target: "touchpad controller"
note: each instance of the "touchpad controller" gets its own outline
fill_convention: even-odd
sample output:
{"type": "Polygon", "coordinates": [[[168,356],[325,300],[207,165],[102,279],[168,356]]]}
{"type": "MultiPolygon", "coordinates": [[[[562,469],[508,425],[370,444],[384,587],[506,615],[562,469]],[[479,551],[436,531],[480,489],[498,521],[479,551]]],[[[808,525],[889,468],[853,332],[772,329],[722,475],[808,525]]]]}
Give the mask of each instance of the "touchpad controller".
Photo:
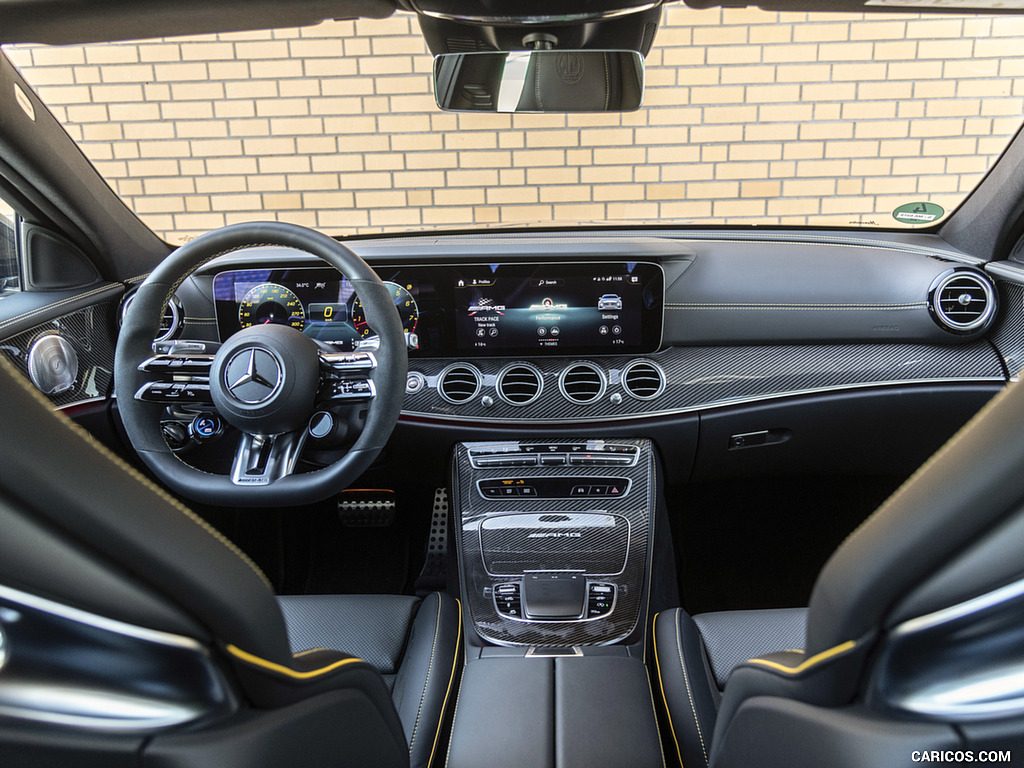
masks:
{"type": "Polygon", "coordinates": [[[582,574],[558,573],[525,574],[522,583],[522,598],[524,611],[528,617],[536,619],[580,619],[583,615],[587,600],[587,578],[582,574]]]}

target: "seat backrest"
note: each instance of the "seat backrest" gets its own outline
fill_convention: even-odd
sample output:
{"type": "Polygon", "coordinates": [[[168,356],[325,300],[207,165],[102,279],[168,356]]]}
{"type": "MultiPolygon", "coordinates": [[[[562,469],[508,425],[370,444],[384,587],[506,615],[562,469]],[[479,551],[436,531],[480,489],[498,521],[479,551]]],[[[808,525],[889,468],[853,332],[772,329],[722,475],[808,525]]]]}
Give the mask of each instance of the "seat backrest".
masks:
{"type": "Polygon", "coordinates": [[[1010,383],[838,548],[820,573],[812,594],[808,616],[807,653],[809,657],[914,616],[906,610],[912,607],[920,615],[951,606],[1003,586],[1020,577],[1024,564],[1015,558],[971,559],[971,551],[987,548],[990,535],[1020,519],[1024,506],[1024,387],[1010,383]],[[955,568],[958,575],[954,581],[946,578],[955,568]]]}
{"type": "Polygon", "coordinates": [[[250,559],[222,535],[52,407],[6,360],[0,358],[0,442],[4,453],[0,466],[0,494],[8,524],[34,530],[39,550],[28,552],[22,537],[0,535],[0,584],[120,621],[234,645],[260,657],[282,662],[291,658],[284,621],[266,577],[250,559]]]}
{"type": "Polygon", "coordinates": [[[1024,685],[1018,672],[1024,662],[1024,557],[1024,388],[1014,382],[992,400],[837,549],[819,575],[809,604],[805,651],[773,654],[738,665],[726,685],[715,727],[711,763],[718,766],[744,765],[754,758],[763,766],[804,764],[873,765],[912,749],[965,749],[1024,742],[1024,685]],[[979,734],[989,742],[972,742],[979,734]]]}

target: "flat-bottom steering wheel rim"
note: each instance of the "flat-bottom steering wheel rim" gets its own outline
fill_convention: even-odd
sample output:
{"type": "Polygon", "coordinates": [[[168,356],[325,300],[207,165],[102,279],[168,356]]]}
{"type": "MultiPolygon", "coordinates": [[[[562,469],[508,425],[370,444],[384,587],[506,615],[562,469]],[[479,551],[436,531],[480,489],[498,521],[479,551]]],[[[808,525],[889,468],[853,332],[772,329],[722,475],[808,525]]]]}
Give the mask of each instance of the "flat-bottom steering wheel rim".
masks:
{"type": "Polygon", "coordinates": [[[349,248],[330,237],[301,226],[276,222],[234,224],[198,237],[170,254],[141,284],[124,319],[115,353],[115,391],[120,415],[130,442],[144,463],[172,490],[187,498],[209,504],[232,506],[295,506],[322,500],[346,488],[372,463],[386,443],[398,419],[405,388],[407,354],[401,322],[389,292],[375,272],[349,248]],[[283,477],[265,486],[235,485],[228,475],[212,474],[191,466],[174,454],[163,439],[160,424],[164,406],[137,400],[135,394],[149,378],[138,366],[152,355],[152,347],[165,306],[187,277],[214,258],[244,249],[268,246],[290,248],[313,255],[339,270],[350,281],[364,309],[367,321],[381,339],[375,354],[377,366],[373,374],[375,396],[369,406],[365,425],[355,443],[341,459],[322,469],[283,477]]]}

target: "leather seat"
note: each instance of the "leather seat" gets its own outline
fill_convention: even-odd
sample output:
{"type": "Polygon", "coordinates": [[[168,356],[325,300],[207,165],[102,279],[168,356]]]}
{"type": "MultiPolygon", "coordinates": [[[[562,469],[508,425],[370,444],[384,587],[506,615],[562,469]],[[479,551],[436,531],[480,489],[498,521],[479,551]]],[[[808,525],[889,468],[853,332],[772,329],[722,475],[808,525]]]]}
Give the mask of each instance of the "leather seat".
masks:
{"type": "Polygon", "coordinates": [[[1018,672],[1024,662],[1024,566],[1020,557],[1024,549],[1024,387],[1011,383],[839,547],[818,576],[807,611],[738,612],[690,617],[680,609],[661,613],[654,620],[656,668],[677,756],[684,766],[849,766],[910,764],[913,754],[1016,749],[1024,747],[1024,685],[1018,672]]]}
{"type": "Polygon", "coordinates": [[[174,498],[135,471],[49,405],[5,360],[0,359],[0,443],[5,447],[0,469],[0,747],[7,765],[200,766],[429,765],[434,756],[446,706],[450,706],[461,641],[460,607],[456,599],[438,592],[421,599],[405,596],[275,596],[266,578],[245,554],[174,498]]]}

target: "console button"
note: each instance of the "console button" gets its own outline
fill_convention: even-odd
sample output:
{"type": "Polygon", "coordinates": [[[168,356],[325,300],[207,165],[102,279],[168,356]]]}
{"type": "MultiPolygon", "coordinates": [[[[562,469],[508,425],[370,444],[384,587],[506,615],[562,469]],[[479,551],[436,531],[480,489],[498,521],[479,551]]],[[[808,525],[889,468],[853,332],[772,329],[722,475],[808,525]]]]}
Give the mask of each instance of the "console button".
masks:
{"type": "Polygon", "coordinates": [[[581,485],[573,487],[571,494],[574,497],[581,497],[589,495],[589,486],[584,485],[581,485]]]}
{"type": "Polygon", "coordinates": [[[479,468],[492,467],[528,466],[537,464],[537,457],[533,455],[525,456],[493,456],[473,457],[473,463],[479,468]]]}
{"type": "Polygon", "coordinates": [[[588,586],[587,618],[598,618],[606,615],[610,613],[614,605],[615,595],[616,588],[614,584],[599,582],[592,582],[588,586]]]}
{"type": "Polygon", "coordinates": [[[541,466],[551,466],[566,465],[566,456],[563,454],[541,454],[539,458],[541,466]]]}
{"type": "Polygon", "coordinates": [[[522,606],[520,584],[516,582],[496,585],[493,591],[494,601],[497,612],[502,615],[514,618],[518,618],[522,617],[522,606]]]}
{"type": "Polygon", "coordinates": [[[536,497],[537,493],[535,488],[531,486],[520,486],[519,489],[520,495],[523,496],[536,497]]]}

